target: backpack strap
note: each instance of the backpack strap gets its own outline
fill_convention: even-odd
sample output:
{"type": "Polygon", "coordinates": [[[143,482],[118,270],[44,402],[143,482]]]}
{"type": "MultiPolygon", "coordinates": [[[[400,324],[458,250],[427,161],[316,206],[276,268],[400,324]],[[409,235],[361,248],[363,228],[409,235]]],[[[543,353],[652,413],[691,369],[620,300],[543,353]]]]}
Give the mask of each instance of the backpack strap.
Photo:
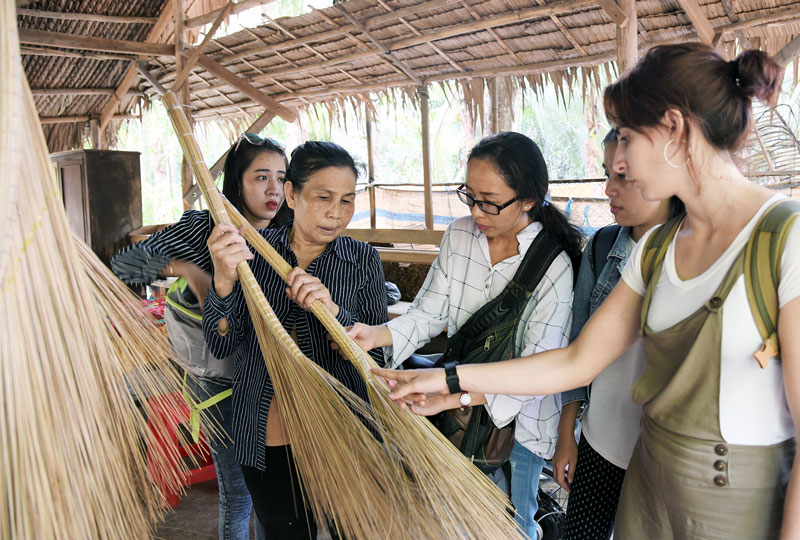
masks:
{"type": "Polygon", "coordinates": [[[488,329],[496,326],[507,317],[519,318],[529,298],[555,259],[564,250],[553,235],[543,229],[531,244],[514,276],[499,295],[485,304],[460,326],[457,332],[448,338],[445,352],[435,364],[440,367],[453,353],[460,359],[468,344],[483,335],[488,329]]]}
{"type": "Polygon", "coordinates": [[[594,276],[597,277],[598,270],[604,267],[609,254],[621,230],[621,226],[617,225],[608,225],[598,230],[592,238],[591,242],[592,251],[591,268],[594,276]]]}
{"type": "Polygon", "coordinates": [[[767,209],[756,226],[745,248],[744,273],[747,296],[751,311],[763,342],[761,347],[754,355],[761,367],[765,368],[769,358],[779,355],[779,345],[777,335],[777,319],[779,310],[777,288],[780,281],[780,262],[786,240],[793,224],[800,214],[800,202],[792,200],[780,200],[767,209]]]}
{"type": "Polygon", "coordinates": [[[658,281],[665,256],[671,241],[674,237],[684,218],[683,214],[671,219],[662,225],[650,235],[642,251],[642,257],[641,266],[643,282],[646,290],[641,312],[641,329],[645,328],[647,317],[654,287],[649,286],[658,281]]]}

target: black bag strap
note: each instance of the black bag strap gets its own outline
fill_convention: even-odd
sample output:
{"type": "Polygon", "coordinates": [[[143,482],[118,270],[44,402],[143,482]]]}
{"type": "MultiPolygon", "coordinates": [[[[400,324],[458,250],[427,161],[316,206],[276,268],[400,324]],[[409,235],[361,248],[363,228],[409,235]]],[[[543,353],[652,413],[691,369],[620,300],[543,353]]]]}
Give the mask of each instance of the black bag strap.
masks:
{"type": "Polygon", "coordinates": [[[532,242],[514,276],[501,293],[478,310],[448,340],[446,351],[435,365],[440,366],[452,353],[462,353],[465,345],[509,317],[519,318],[525,305],[554,260],[564,250],[554,236],[546,231],[541,231],[532,242]]]}
{"type": "Polygon", "coordinates": [[[605,265],[609,254],[618,235],[621,229],[620,225],[608,225],[598,230],[592,238],[592,251],[591,268],[594,276],[597,277],[598,273],[598,269],[602,269],[605,265]]]}

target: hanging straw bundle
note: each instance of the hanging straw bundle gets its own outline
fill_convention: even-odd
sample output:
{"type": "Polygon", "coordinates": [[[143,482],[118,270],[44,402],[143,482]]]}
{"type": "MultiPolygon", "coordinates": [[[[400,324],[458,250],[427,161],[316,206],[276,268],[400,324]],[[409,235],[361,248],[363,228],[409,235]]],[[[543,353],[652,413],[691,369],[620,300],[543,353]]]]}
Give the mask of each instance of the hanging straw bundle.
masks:
{"type": "Polygon", "coordinates": [[[169,487],[178,488],[181,478],[174,456],[161,451],[136,404],[139,399],[147,412],[146,396],[178,391],[181,382],[169,364],[167,342],[132,299],[88,251],[82,254],[71,234],[30,91],[21,68],[14,1],[2,0],[0,7],[0,160],[4,165],[0,182],[3,227],[0,231],[0,463],[0,538],[28,539],[73,538],[148,538],[162,510],[162,496],[150,477],[145,451],[148,445],[152,466],[169,487]],[[127,376],[132,370],[141,375],[129,390],[127,376]]]}
{"type": "MultiPolygon", "coordinates": [[[[506,497],[426,420],[399,408],[389,399],[385,384],[369,373],[374,361],[347,335],[345,330],[319,301],[311,309],[339,345],[344,356],[355,365],[368,387],[371,407],[341,386],[336,379],[305,357],[294,344],[268,305],[246,262],[242,262],[237,269],[263,355],[280,400],[281,411],[307,497],[318,520],[329,518],[349,539],[396,538],[398,521],[403,524],[399,536],[415,538],[524,538],[524,534],[516,528],[506,497]],[[383,443],[376,456],[374,439],[364,437],[364,419],[368,419],[383,443]]],[[[217,223],[228,222],[246,227],[245,238],[285,280],[291,267],[275,251],[216,190],[184,114],[173,93],[165,92],[162,96],[186,157],[217,223]]]]}

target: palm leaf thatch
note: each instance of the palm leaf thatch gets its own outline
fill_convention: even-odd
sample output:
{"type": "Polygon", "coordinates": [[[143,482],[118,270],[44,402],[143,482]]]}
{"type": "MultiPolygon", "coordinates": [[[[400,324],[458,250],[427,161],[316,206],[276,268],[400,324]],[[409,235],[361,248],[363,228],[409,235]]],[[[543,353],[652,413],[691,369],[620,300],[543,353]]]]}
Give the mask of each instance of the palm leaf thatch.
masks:
{"type": "Polygon", "coordinates": [[[770,186],[797,185],[796,179],[800,170],[800,118],[789,105],[780,105],[774,108],[759,104],[754,110],[755,124],[744,151],[747,162],[747,174],[756,176],[759,183],[770,186]]]}
{"type": "Polygon", "coordinates": [[[0,412],[0,537],[17,539],[86,538],[128,539],[148,537],[162,512],[163,499],[149,472],[153,468],[168,486],[178,487],[182,478],[175,457],[157,445],[137,402],[148,412],[148,395],[174,392],[180,388],[180,380],[169,365],[167,341],[124,288],[71,234],[32,98],[21,68],[13,1],[0,1],[0,158],[5,165],[0,181],[3,228],[0,238],[0,412]]]}
{"type": "MultiPolygon", "coordinates": [[[[311,309],[339,345],[344,356],[354,364],[368,385],[372,407],[351,393],[332,376],[303,355],[271,310],[246,262],[242,262],[237,269],[264,358],[280,399],[281,410],[306,495],[318,521],[328,519],[348,538],[363,539],[403,537],[422,538],[523,538],[508,511],[509,502],[500,491],[424,419],[398,409],[388,397],[385,385],[370,373],[369,368],[375,365],[370,356],[351,340],[344,329],[319,301],[311,309]]],[[[182,109],[173,93],[167,92],[162,96],[187,159],[216,221],[246,226],[245,238],[285,280],[290,267],[223,197],[215,188],[182,109]]]]}

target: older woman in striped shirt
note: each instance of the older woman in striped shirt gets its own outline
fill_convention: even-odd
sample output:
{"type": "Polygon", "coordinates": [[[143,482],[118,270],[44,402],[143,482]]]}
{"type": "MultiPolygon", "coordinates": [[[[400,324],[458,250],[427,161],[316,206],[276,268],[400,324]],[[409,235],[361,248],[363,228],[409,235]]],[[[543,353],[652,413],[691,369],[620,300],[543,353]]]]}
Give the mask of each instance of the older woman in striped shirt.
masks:
{"type": "MultiPolygon", "coordinates": [[[[258,344],[252,323],[246,312],[244,296],[236,275],[236,265],[243,260],[251,260],[250,265],[270,304],[287,331],[295,336],[302,352],[336,377],[359,396],[366,399],[366,386],[353,366],[328,345],[325,328],[308,310],[317,299],[345,326],[356,323],[380,324],[388,320],[383,272],[377,251],[367,244],[341,235],[354,213],[355,188],[358,170],[351,156],[342,148],[332,143],[308,141],[293,151],[285,183],[286,204],[294,211],[294,221],[286,226],[261,232],[275,249],[294,267],[289,275],[288,287],[263,258],[253,254],[238,231],[231,225],[217,225],[208,241],[214,265],[213,285],[206,302],[203,324],[205,340],[214,355],[236,354],[234,381],[234,436],[237,441],[237,454],[257,513],[269,537],[285,539],[316,539],[316,526],[312,515],[302,500],[301,489],[294,471],[291,450],[275,401],[289,396],[276,396],[258,344]]],[[[382,352],[373,355],[382,363],[382,352]]]]}

